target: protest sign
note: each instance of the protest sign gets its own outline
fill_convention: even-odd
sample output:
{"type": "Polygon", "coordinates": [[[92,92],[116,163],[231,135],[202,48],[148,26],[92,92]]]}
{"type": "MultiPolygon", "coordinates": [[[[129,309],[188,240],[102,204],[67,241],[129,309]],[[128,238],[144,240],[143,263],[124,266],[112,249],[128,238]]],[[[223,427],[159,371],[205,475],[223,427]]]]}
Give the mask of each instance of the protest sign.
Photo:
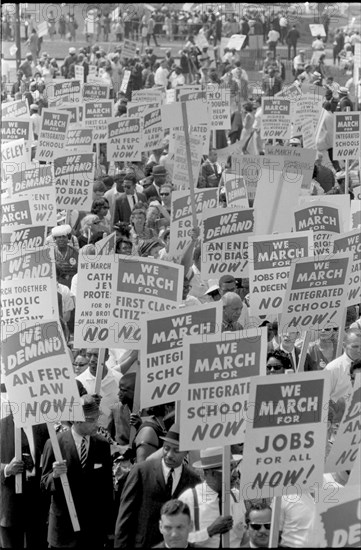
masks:
{"type": "Polygon", "coordinates": [[[316,150],[315,133],[315,128],[312,119],[305,119],[303,123],[302,124],[302,136],[303,144],[304,148],[308,149],[312,149],[316,150]]]}
{"type": "MultiPolygon", "coordinates": [[[[186,141],[184,132],[179,132],[175,132],[174,145],[174,161],[172,179],[173,186],[177,190],[188,189],[191,184],[189,180],[188,167],[188,159],[186,151],[186,141]]],[[[191,160],[193,180],[193,185],[196,189],[198,180],[200,168],[200,159],[202,155],[203,145],[203,136],[193,132],[189,137],[189,141],[191,152],[191,160]]]]}
{"type": "Polygon", "coordinates": [[[238,333],[225,333],[221,335],[185,336],[183,340],[183,367],[181,391],[180,424],[180,450],[193,450],[244,442],[244,430],[248,419],[249,385],[250,379],[265,373],[267,340],[266,329],[249,329],[238,333]]]}
{"type": "Polygon", "coordinates": [[[105,82],[101,75],[104,73],[101,73],[101,69],[99,69],[99,76],[89,74],[87,78],[87,84],[90,84],[98,86],[104,86],[105,84],[105,82]]]}
{"type": "Polygon", "coordinates": [[[351,470],[354,466],[357,457],[360,451],[361,439],[360,433],[361,411],[361,377],[359,374],[355,379],[353,390],[349,400],[346,403],[346,409],[340,422],[338,429],[337,434],[332,446],[325,465],[325,472],[338,472],[347,470],[351,470]]]}
{"type": "Polygon", "coordinates": [[[220,302],[191,308],[174,309],[171,313],[149,314],[142,316],[140,323],[141,327],[141,404],[143,408],[180,399],[180,390],[183,366],[183,338],[188,335],[195,335],[200,336],[208,334],[220,334],[222,319],[222,308],[220,302]]]}
{"type": "Polygon", "coordinates": [[[54,253],[53,249],[46,246],[42,247],[38,247],[34,250],[26,251],[19,248],[18,255],[3,262],[2,269],[2,280],[5,281],[15,279],[51,277],[55,282],[55,266],[54,253]]]}
{"type": "MultiPolygon", "coordinates": [[[[195,135],[200,135],[202,139],[202,154],[209,155],[210,141],[210,131],[208,123],[200,123],[196,124],[189,124],[189,134],[192,138],[194,134],[195,135]]],[[[170,132],[169,136],[169,145],[168,149],[169,153],[174,153],[174,148],[175,136],[176,132],[184,132],[183,126],[179,126],[181,127],[176,127],[170,132]]]]}
{"type": "Polygon", "coordinates": [[[2,178],[1,187],[2,190],[6,188],[10,182],[10,176],[16,172],[25,170],[30,162],[29,152],[26,147],[25,140],[22,138],[6,143],[1,143],[1,180],[2,178]]]}
{"type": "Polygon", "coordinates": [[[78,125],[76,124],[82,125],[83,122],[84,104],[78,104],[64,103],[60,106],[56,108],[59,110],[65,110],[70,113],[69,125],[69,129],[73,127],[73,125],[78,125]]]}
{"type": "Polygon", "coordinates": [[[140,151],[151,151],[162,147],[164,132],[161,120],[161,113],[160,108],[157,108],[153,110],[148,110],[144,112],[143,119],[142,130],[140,142],[140,151]]]}
{"type": "Polygon", "coordinates": [[[166,92],[165,103],[167,104],[174,103],[176,100],[176,89],[174,88],[170,88],[172,89],[167,89],[166,92]]]}
{"type": "Polygon", "coordinates": [[[331,548],[360,548],[361,542],[361,532],[360,528],[361,514],[361,506],[360,485],[348,485],[344,488],[335,487],[330,496],[330,491],[320,491],[320,496],[317,502],[317,511],[314,524],[312,547],[331,548]]]}
{"type": "Polygon", "coordinates": [[[301,97],[302,96],[302,92],[300,87],[300,83],[296,80],[295,82],[288,84],[283,85],[281,91],[277,93],[276,93],[274,97],[286,99],[291,101],[291,103],[297,102],[301,97]]]}
{"type": "Polygon", "coordinates": [[[117,234],[118,233],[114,232],[100,240],[95,243],[95,251],[96,251],[95,255],[110,255],[115,253],[116,242],[117,236],[117,234]]]}
{"type": "Polygon", "coordinates": [[[48,83],[47,88],[48,99],[51,101],[56,101],[57,106],[63,104],[61,103],[67,102],[78,103],[82,101],[82,81],[73,79],[69,79],[67,80],[54,80],[48,83]]]}
{"type": "Polygon", "coordinates": [[[39,23],[37,27],[37,34],[40,39],[48,34],[48,23],[47,21],[43,21],[39,23]]]}
{"type": "Polygon", "coordinates": [[[326,37],[326,33],[323,24],[309,24],[309,26],[312,37],[318,37],[316,36],[326,37]]]}
{"type": "Polygon", "coordinates": [[[157,102],[152,103],[128,102],[127,105],[127,115],[128,117],[132,117],[139,118],[147,109],[151,110],[155,109],[160,108],[160,104],[157,102]]]}
{"type": "Polygon", "coordinates": [[[33,279],[26,278],[22,279],[14,279],[7,281],[3,281],[1,287],[1,325],[17,324],[21,321],[27,320],[50,319],[55,317],[55,312],[53,309],[53,284],[56,284],[51,278],[47,277],[42,279],[40,284],[34,283],[33,279]]]}
{"type": "Polygon", "coordinates": [[[108,160],[117,161],[141,161],[141,153],[140,140],[141,136],[140,129],[140,118],[122,118],[113,119],[108,125],[107,150],[108,156],[108,160]]]}
{"type": "Polygon", "coordinates": [[[156,103],[160,106],[163,102],[163,96],[165,96],[165,89],[162,87],[155,87],[153,88],[137,90],[132,91],[132,96],[131,98],[133,103],[137,102],[144,103],[156,103]]]}
{"type": "Polygon", "coordinates": [[[66,148],[67,150],[71,149],[73,151],[75,150],[79,153],[92,153],[93,147],[93,129],[83,128],[74,126],[68,129],[66,137],[66,148]]]}
{"type": "Polygon", "coordinates": [[[237,278],[242,277],[248,277],[248,238],[253,235],[254,223],[254,213],[253,209],[242,209],[232,207],[228,208],[217,208],[212,211],[204,211],[202,215],[202,262],[201,269],[202,279],[206,280],[210,278],[218,278],[225,274],[230,274],[237,278]]]}
{"type": "Polygon", "coordinates": [[[42,224],[49,226],[56,226],[56,215],[55,188],[53,178],[53,171],[51,165],[43,165],[18,172],[11,176],[12,182],[11,190],[13,199],[20,197],[29,198],[33,207],[35,213],[35,221],[37,225],[42,224]]]}
{"type": "Polygon", "coordinates": [[[32,129],[30,124],[30,120],[19,117],[15,118],[9,118],[2,121],[1,130],[1,139],[3,143],[23,138],[29,144],[33,139],[32,129]]]}
{"type": "Polygon", "coordinates": [[[75,64],[74,69],[74,78],[82,83],[84,83],[84,66],[82,65],[75,64]]]}
{"type": "Polygon", "coordinates": [[[79,259],[78,268],[78,286],[74,341],[82,347],[109,347],[133,349],[140,349],[140,330],[139,325],[140,315],[149,312],[158,312],[174,309],[181,301],[183,282],[183,266],[150,258],[116,255],[108,256],[102,255],[101,258],[88,257],[79,259]]]}
{"type": "MultiPolygon", "coordinates": [[[[182,106],[180,102],[176,103],[173,103],[161,106],[162,122],[164,128],[173,128],[183,126],[182,106]]],[[[201,100],[187,102],[187,111],[188,121],[192,121],[192,124],[207,123],[208,117],[207,103],[201,100]]]]}
{"type": "Polygon", "coordinates": [[[313,256],[313,238],[311,230],[297,233],[288,233],[273,235],[254,236],[249,238],[249,273],[250,295],[250,311],[253,316],[266,315],[267,320],[271,315],[282,313],[283,302],[286,291],[291,264],[301,258],[313,256]]]}
{"type": "Polygon", "coordinates": [[[294,231],[312,230],[314,238],[314,256],[320,255],[331,254],[333,247],[333,239],[335,235],[341,233],[342,225],[342,221],[340,208],[332,205],[324,201],[312,204],[300,206],[294,208],[294,231]]]}
{"type": "Polygon", "coordinates": [[[101,101],[89,101],[85,103],[84,118],[84,128],[93,128],[93,143],[105,143],[108,139],[108,121],[113,115],[113,101],[101,101]]]}
{"type": "Polygon", "coordinates": [[[329,380],[326,372],[305,372],[291,375],[284,374],[273,376],[253,377],[250,383],[249,402],[254,405],[249,410],[247,419],[240,491],[244,499],[264,498],[302,493],[304,491],[309,492],[315,483],[322,481],[326,445],[327,421],[324,417],[324,412],[327,408],[330,394],[329,380]]]}
{"type": "Polygon", "coordinates": [[[129,80],[130,80],[131,72],[130,70],[125,70],[120,88],[120,92],[122,92],[125,94],[126,94],[128,86],[129,80]]]}
{"type": "Polygon", "coordinates": [[[349,230],[349,226],[348,222],[350,215],[350,196],[347,194],[343,194],[339,195],[303,196],[298,196],[298,201],[300,206],[307,205],[322,205],[326,204],[339,209],[340,215],[339,217],[340,221],[340,233],[345,232],[349,230]]]}
{"type": "Polygon", "coordinates": [[[126,59],[127,58],[132,60],[136,57],[137,43],[137,42],[128,39],[124,39],[124,41],[122,45],[122,49],[121,54],[122,59],[126,59]]]}
{"type": "Polygon", "coordinates": [[[200,99],[206,102],[207,101],[206,92],[206,91],[199,86],[181,86],[177,92],[177,93],[179,101],[187,101],[200,100],[200,99]]]}
{"type": "Polygon", "coordinates": [[[351,208],[350,225],[350,229],[354,229],[360,226],[361,224],[361,200],[352,200],[351,203],[351,208]]]}
{"type": "Polygon", "coordinates": [[[19,228],[15,228],[11,227],[7,228],[6,227],[2,228],[1,257],[2,261],[6,261],[12,257],[28,251],[32,251],[36,250],[40,247],[44,246],[46,234],[46,226],[24,226],[19,228]]]}
{"type": "Polygon", "coordinates": [[[26,99],[23,99],[12,102],[6,103],[1,103],[1,116],[2,120],[9,118],[13,118],[20,117],[29,118],[30,114],[28,101],[26,99]]]}
{"type": "Polygon", "coordinates": [[[64,151],[66,144],[66,138],[70,117],[70,113],[56,109],[43,109],[41,120],[40,131],[35,159],[41,161],[51,162],[55,157],[60,155],[64,151]]]}
{"type": "Polygon", "coordinates": [[[291,183],[294,181],[295,185],[298,177],[302,177],[301,189],[308,193],[310,188],[314,167],[317,152],[316,149],[310,149],[288,146],[266,145],[265,150],[266,155],[272,155],[277,161],[283,157],[284,161],[282,173],[283,179],[291,183]]]}
{"type": "Polygon", "coordinates": [[[88,76],[96,76],[97,72],[97,66],[95,65],[90,64],[89,67],[89,71],[88,76]]]}
{"type": "Polygon", "coordinates": [[[335,254],[331,259],[327,256],[320,256],[316,258],[303,258],[292,264],[287,285],[280,325],[285,330],[293,327],[300,331],[313,328],[320,330],[324,328],[338,327],[342,325],[342,316],[347,300],[347,285],[350,277],[352,258],[351,253],[335,254]]]}
{"type": "Polygon", "coordinates": [[[84,101],[105,100],[109,98],[110,89],[108,85],[105,85],[104,80],[102,84],[97,84],[87,83],[83,85],[83,97],[84,101]]]}
{"type": "Polygon", "coordinates": [[[227,201],[227,206],[235,206],[241,208],[249,208],[249,204],[248,200],[247,189],[245,185],[244,178],[230,172],[223,172],[222,177],[222,183],[225,188],[227,201]]]}
{"type": "Polygon", "coordinates": [[[80,154],[64,156],[54,159],[54,169],[57,209],[73,210],[75,208],[81,210],[90,211],[93,200],[92,193],[92,188],[94,180],[95,161],[96,153],[82,153],[80,154]]]}
{"type": "Polygon", "coordinates": [[[26,427],[46,422],[67,421],[84,421],[84,417],[78,390],[74,376],[70,357],[59,321],[42,320],[35,323],[31,321],[24,322],[25,327],[10,336],[3,341],[2,367],[3,381],[5,382],[14,418],[15,427],[26,427]]]}
{"type": "Polygon", "coordinates": [[[347,307],[361,303],[361,283],[360,279],[361,275],[361,229],[359,228],[343,234],[340,237],[334,238],[334,253],[343,252],[351,252],[353,255],[350,278],[347,287],[347,294],[348,296],[346,305],[347,307]]]}
{"type": "Polygon", "coordinates": [[[236,34],[235,34],[230,37],[226,47],[230,49],[230,50],[235,49],[233,50],[239,51],[241,50],[244,42],[247,37],[246,35],[236,34]]]}
{"type": "MultiPolygon", "coordinates": [[[[231,96],[229,88],[221,88],[212,84],[208,84],[206,90],[206,103],[209,107],[209,114],[210,128],[216,130],[231,130],[231,96]]],[[[188,119],[193,120],[190,115],[188,119]]]]}
{"type": "MultiPolygon", "coordinates": [[[[174,259],[179,263],[185,251],[191,242],[191,237],[193,225],[192,218],[192,209],[190,196],[188,191],[173,191],[172,196],[170,236],[170,243],[169,252],[174,259]]],[[[198,223],[200,225],[202,217],[202,212],[209,211],[217,207],[218,203],[218,188],[210,188],[208,189],[195,189],[196,212],[198,223]]]]}
{"type": "Polygon", "coordinates": [[[268,97],[262,97],[261,139],[290,139],[291,135],[291,102],[287,99],[283,99],[268,97]]]}
{"type": "Polygon", "coordinates": [[[312,93],[302,94],[302,95],[298,100],[292,103],[291,113],[293,126],[292,131],[292,136],[300,136],[302,133],[302,126],[305,121],[312,121],[312,122],[315,129],[319,118],[324,100],[323,96],[316,96],[312,93]]]}
{"type": "MultiPolygon", "coordinates": [[[[44,205],[40,204],[38,199],[36,199],[37,194],[29,196],[23,198],[3,200],[1,206],[1,227],[19,226],[28,225],[38,225],[54,218],[55,204],[51,204],[51,201],[44,205]],[[45,220],[44,217],[43,205],[45,209],[45,220]]],[[[51,197],[50,186],[49,189],[45,194],[48,198],[51,197]]]]}
{"type": "Polygon", "coordinates": [[[347,160],[354,159],[359,159],[361,152],[361,112],[351,112],[347,113],[343,112],[335,112],[335,130],[333,134],[333,159],[343,159],[347,160]]]}

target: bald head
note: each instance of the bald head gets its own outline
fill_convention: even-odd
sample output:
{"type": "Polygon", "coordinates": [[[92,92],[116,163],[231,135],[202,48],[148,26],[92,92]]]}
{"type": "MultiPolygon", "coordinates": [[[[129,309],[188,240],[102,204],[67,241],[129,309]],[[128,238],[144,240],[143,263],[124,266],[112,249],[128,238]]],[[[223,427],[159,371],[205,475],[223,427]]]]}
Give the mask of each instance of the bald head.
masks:
{"type": "Polygon", "coordinates": [[[239,295],[234,292],[228,292],[221,298],[223,305],[223,320],[227,323],[232,323],[237,322],[241,314],[243,306],[243,302],[239,295]]]}

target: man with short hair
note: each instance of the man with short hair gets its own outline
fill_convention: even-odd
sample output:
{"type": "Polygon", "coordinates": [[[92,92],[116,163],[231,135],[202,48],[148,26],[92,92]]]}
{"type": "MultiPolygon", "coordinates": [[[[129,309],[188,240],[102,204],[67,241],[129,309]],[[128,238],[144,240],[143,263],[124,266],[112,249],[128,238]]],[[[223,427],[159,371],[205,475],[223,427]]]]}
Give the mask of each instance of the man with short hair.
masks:
{"type": "Polygon", "coordinates": [[[223,303],[223,312],[222,331],[232,331],[243,330],[243,326],[238,321],[241,315],[243,307],[243,302],[239,295],[234,292],[227,292],[221,299],[223,303]]]}
{"type": "Polygon", "coordinates": [[[179,425],[172,425],[164,439],[163,456],[141,462],[132,468],[125,483],[121,498],[118,516],[116,522],[114,548],[148,548],[161,542],[161,534],[158,529],[158,523],[162,504],[173,498],[177,498],[184,490],[194,487],[201,481],[197,473],[183,462],[188,451],[179,451],[179,425]]]}
{"type": "Polygon", "coordinates": [[[249,547],[254,548],[268,548],[269,542],[270,529],[271,527],[272,511],[271,507],[265,503],[261,502],[250,505],[252,506],[247,510],[245,519],[250,540],[249,547]]]}
{"type": "Polygon", "coordinates": [[[221,178],[222,171],[222,167],[217,163],[217,151],[215,148],[211,148],[208,157],[204,162],[201,167],[201,171],[200,173],[204,178],[206,182],[206,188],[214,187],[218,187],[219,182],[221,178]]]}
{"type": "Polygon", "coordinates": [[[245,509],[243,501],[239,499],[239,492],[234,487],[239,478],[239,473],[236,467],[242,456],[236,455],[231,457],[231,480],[230,515],[223,516],[221,507],[223,498],[222,467],[223,449],[219,447],[204,449],[200,451],[200,461],[194,462],[193,467],[203,469],[204,481],[192,489],[188,489],[180,495],[179,499],[189,506],[194,526],[189,536],[189,541],[203,548],[219,548],[221,543],[221,535],[229,532],[230,548],[239,548],[245,532],[245,509]]]}
{"type": "Polygon", "coordinates": [[[160,193],[162,187],[165,183],[167,179],[167,171],[165,167],[161,165],[154,165],[152,171],[153,180],[152,184],[144,188],[144,194],[147,200],[156,199],[161,201],[161,197],[160,193]]]}
{"type": "Polygon", "coordinates": [[[296,55],[296,51],[298,39],[300,38],[300,34],[295,25],[293,25],[291,29],[288,32],[286,36],[286,41],[288,48],[288,60],[291,60],[291,49],[293,49],[293,54],[294,58],[296,55]]]}
{"type": "MultiPolygon", "coordinates": [[[[300,337],[300,333],[296,330],[286,329],[281,333],[281,340],[280,344],[279,349],[285,352],[290,360],[292,368],[295,373],[297,371],[301,352],[300,348],[295,346],[296,340],[300,337]]],[[[307,351],[305,359],[304,371],[309,371],[314,370],[314,366],[312,362],[311,357],[307,351]]],[[[268,345],[268,351],[273,350],[273,346],[270,342],[268,345]]]]}
{"type": "Polygon", "coordinates": [[[113,225],[115,225],[119,222],[124,222],[129,223],[132,211],[139,202],[146,203],[147,201],[145,194],[136,191],[136,183],[137,185],[136,177],[131,173],[127,173],[124,178],[123,184],[124,192],[115,200],[113,221],[113,225]]]}
{"type": "Polygon", "coordinates": [[[293,75],[296,77],[302,73],[305,69],[306,62],[305,57],[305,50],[300,49],[299,54],[294,57],[293,64],[293,75]]]}
{"type": "Polygon", "coordinates": [[[166,88],[167,90],[168,82],[169,72],[167,68],[167,62],[164,58],[160,63],[160,64],[156,71],[155,70],[154,81],[156,86],[162,86],[166,88]]]}
{"type": "Polygon", "coordinates": [[[335,402],[342,398],[349,399],[352,392],[352,385],[350,372],[354,362],[361,359],[361,330],[356,328],[352,328],[345,333],[344,342],[344,353],[326,365],[325,370],[330,371],[331,390],[329,398],[335,402]]]}
{"type": "Polygon", "coordinates": [[[268,75],[264,76],[262,83],[262,90],[265,96],[273,96],[280,92],[282,88],[282,80],[277,76],[274,68],[270,67],[268,70],[268,75]]]}
{"type": "Polygon", "coordinates": [[[193,523],[191,520],[190,510],[188,505],[179,500],[175,499],[167,502],[163,505],[160,513],[161,517],[159,523],[159,528],[165,540],[152,548],[192,548],[196,547],[192,543],[188,543],[188,537],[193,527],[193,523]]]}

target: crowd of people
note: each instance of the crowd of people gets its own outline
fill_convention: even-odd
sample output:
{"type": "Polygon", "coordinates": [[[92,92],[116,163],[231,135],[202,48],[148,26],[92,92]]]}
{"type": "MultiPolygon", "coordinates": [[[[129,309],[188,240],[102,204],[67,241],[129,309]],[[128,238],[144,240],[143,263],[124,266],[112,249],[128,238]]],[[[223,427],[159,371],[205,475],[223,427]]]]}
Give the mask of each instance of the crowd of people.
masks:
{"type": "MultiPolygon", "coordinates": [[[[231,470],[231,503],[229,515],[222,515],[222,448],[203,449],[199,454],[179,450],[179,426],[175,420],[175,402],[138,411],[134,406],[138,350],[106,349],[102,360],[98,349],[75,349],[73,343],[78,277],[79,250],[94,256],[97,242],[116,231],[115,253],[175,261],[169,250],[172,198],[172,156],[169,151],[169,134],[165,136],[161,147],[142,156],[142,162],[108,162],[106,144],[101,144],[92,191],[91,211],[57,211],[57,226],[48,229],[47,246],[54,248],[59,314],[83,405],[85,422],[60,422],[57,427],[63,461],[56,460],[45,424],[31,429],[36,451],[30,451],[30,435],[23,433],[23,459],[15,458],[13,417],[9,412],[1,420],[1,463],[0,548],[30,548],[144,548],[221,547],[221,534],[230,533],[230,547],[268,547],[272,513],[272,499],[244,500],[238,490],[242,467],[242,445],[232,445],[231,470]],[[80,532],[73,532],[60,478],[66,472],[80,524],[80,532]],[[15,475],[23,474],[23,494],[15,494],[15,475]],[[103,370],[99,394],[95,392],[96,373],[101,363],[103,370]]],[[[35,29],[29,29],[29,52],[20,66],[15,83],[2,79],[2,103],[25,98],[29,105],[35,145],[39,135],[42,110],[48,106],[47,84],[58,77],[74,78],[76,65],[83,65],[85,83],[91,66],[96,66],[96,75],[108,83],[117,118],[125,115],[133,91],[160,86],[175,90],[186,84],[215,84],[231,94],[231,129],[215,131],[210,152],[201,159],[197,188],[217,188],[219,206],[227,206],[222,177],[228,166],[217,162],[217,151],[239,141],[243,153],[264,155],[266,143],[261,138],[262,96],[272,97],[283,90],[287,79],[301,90],[303,85],[314,84],[324,96],[325,117],[316,137],[317,154],[309,193],[315,195],[348,193],[354,199],[352,185],[345,189],[345,174],[339,162],[333,158],[334,111],[354,111],[360,107],[352,78],[344,86],[336,82],[323,63],[324,41],[318,36],[312,44],[313,58],[307,60],[305,51],[298,47],[299,33],[281,11],[275,16],[250,9],[238,20],[234,14],[223,19],[215,12],[174,12],[165,7],[148,17],[145,31],[142,18],[120,16],[117,20],[98,12],[96,38],[107,38],[114,31],[118,41],[128,37],[142,42],[133,59],[124,59],[120,45],[110,54],[97,45],[80,48],[71,47],[62,64],[40,51],[35,29]],[[267,46],[257,94],[242,64],[242,51],[226,48],[222,54],[216,47],[222,37],[240,32],[245,35],[260,34],[267,46]],[[163,32],[171,42],[180,36],[186,41],[176,60],[169,49],[159,59],[149,45],[152,37],[156,47],[163,32]],[[287,44],[292,76],[286,75],[286,64],[276,50],[278,44],[287,44]],[[195,37],[202,33],[215,48],[198,48],[195,37]],[[126,70],[131,72],[126,93],[119,90],[126,70]]],[[[222,330],[232,332],[256,326],[267,327],[267,375],[297,372],[303,343],[301,332],[280,329],[274,319],[251,317],[249,280],[226,274],[219,279],[204,280],[201,275],[201,245],[199,228],[193,226],[190,243],[180,260],[184,268],[182,305],[191,306],[221,300],[223,308],[222,330]]],[[[348,308],[345,328],[320,330],[309,343],[304,363],[304,371],[328,370],[331,374],[331,399],[328,418],[328,438],[324,443],[329,452],[361,363],[361,326],[359,305],[348,308]],[[337,355],[337,341],[344,333],[342,354],[337,355]]],[[[283,547],[308,547],[316,515],[315,498],[308,492],[295,499],[282,496],[279,545],[283,547]]],[[[77,22],[64,20],[64,25],[50,20],[51,34],[75,41],[77,22]]],[[[335,35],[334,62],[358,41],[340,32],[335,35]]],[[[346,486],[350,471],[329,475],[336,489],[346,486]]],[[[302,148],[302,136],[295,135],[282,144],[302,148]]],[[[8,40],[13,36],[7,27],[8,40]]]]}

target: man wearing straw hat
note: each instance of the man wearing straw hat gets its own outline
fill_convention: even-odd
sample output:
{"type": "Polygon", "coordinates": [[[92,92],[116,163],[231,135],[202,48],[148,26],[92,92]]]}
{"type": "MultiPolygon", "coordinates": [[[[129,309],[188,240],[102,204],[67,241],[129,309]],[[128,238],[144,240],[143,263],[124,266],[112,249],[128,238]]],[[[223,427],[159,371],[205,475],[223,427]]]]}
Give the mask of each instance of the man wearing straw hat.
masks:
{"type": "Polygon", "coordinates": [[[224,517],[221,512],[222,500],[222,465],[223,447],[214,447],[200,451],[200,460],[194,463],[193,467],[203,469],[204,481],[192,489],[188,489],[180,495],[179,499],[188,505],[191,511],[191,516],[195,529],[189,534],[189,541],[204,548],[219,548],[221,542],[220,538],[222,534],[230,532],[230,548],[240,547],[245,532],[245,505],[239,499],[239,493],[237,489],[233,489],[232,485],[238,480],[238,470],[235,469],[237,464],[241,459],[242,455],[234,455],[231,459],[231,478],[230,515],[224,517]]]}
{"type": "Polygon", "coordinates": [[[189,488],[195,487],[200,482],[200,478],[194,470],[182,462],[188,451],[179,451],[179,427],[175,423],[169,430],[165,437],[159,438],[164,440],[163,449],[163,456],[136,464],[130,472],[124,487],[121,498],[118,516],[116,522],[114,548],[149,548],[161,542],[162,536],[158,527],[162,505],[170,499],[177,499],[182,492],[189,488]]]}

